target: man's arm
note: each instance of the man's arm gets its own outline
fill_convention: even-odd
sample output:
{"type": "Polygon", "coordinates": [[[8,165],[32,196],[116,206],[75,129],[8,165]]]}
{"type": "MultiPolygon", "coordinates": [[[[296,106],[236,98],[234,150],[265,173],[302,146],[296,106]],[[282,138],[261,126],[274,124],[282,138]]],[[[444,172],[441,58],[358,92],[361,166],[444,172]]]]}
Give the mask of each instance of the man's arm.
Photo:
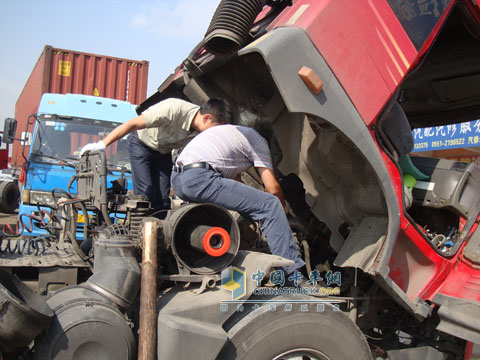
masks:
{"type": "Polygon", "coordinates": [[[267,168],[261,167],[257,167],[258,170],[266,191],[278,197],[283,207],[286,206],[283,192],[274,174],[273,170],[267,168]]]}
{"type": "Polygon", "coordinates": [[[140,116],[133,118],[122,124],[118,126],[102,140],[106,147],[128,134],[135,130],[143,129],[146,128],[146,122],[144,116],[140,114],[140,116]]]}
{"type": "Polygon", "coordinates": [[[95,143],[91,143],[87,144],[82,148],[80,152],[81,157],[86,151],[92,151],[105,150],[109,145],[135,130],[142,129],[146,128],[145,116],[141,115],[137,117],[132,119],[118,126],[108,135],[103,139],[95,143]]]}

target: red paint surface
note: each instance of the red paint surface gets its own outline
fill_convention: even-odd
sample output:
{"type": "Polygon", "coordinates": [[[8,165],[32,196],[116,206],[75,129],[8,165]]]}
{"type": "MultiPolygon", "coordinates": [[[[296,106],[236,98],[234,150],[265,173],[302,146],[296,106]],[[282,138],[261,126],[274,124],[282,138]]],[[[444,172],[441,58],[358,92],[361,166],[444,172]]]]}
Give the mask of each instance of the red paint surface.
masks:
{"type": "Polygon", "coordinates": [[[472,1],[468,1],[467,0],[466,5],[470,11],[477,21],[478,22],[480,23],[480,5],[478,2],[472,1]]]}
{"type": "Polygon", "coordinates": [[[438,292],[445,295],[474,302],[480,302],[480,270],[478,266],[476,267],[467,260],[461,256],[459,256],[454,268],[450,273],[438,292]]]}
{"type": "Polygon", "coordinates": [[[389,263],[390,270],[389,277],[412,299],[419,297],[425,300],[430,299],[436,289],[440,286],[452,267],[455,260],[448,260],[436,253],[423,237],[403,214],[402,189],[402,180],[399,171],[395,165],[385,153],[381,152],[386,167],[390,175],[397,197],[401,211],[400,215],[400,228],[389,263]]]}
{"type": "MultiPolygon", "coordinates": [[[[285,9],[269,27],[269,29],[285,26],[294,26],[305,30],[338,79],[363,119],[366,125],[373,124],[385,105],[408,72],[415,67],[431,45],[447,16],[455,1],[451,2],[448,9],[443,14],[420,50],[416,50],[402,26],[385,0],[350,1],[346,0],[296,0],[292,6],[285,9]]],[[[390,260],[390,277],[412,300],[418,298],[431,301],[438,292],[451,296],[472,300],[480,301],[480,270],[462,258],[462,247],[453,258],[447,259],[436,252],[401,211],[400,215],[400,229],[390,260]]],[[[402,176],[391,160],[379,148],[395,189],[400,209],[403,209],[402,196],[402,176]]],[[[477,3],[465,2],[480,22],[480,9],[477,3]]]]}
{"type": "Polygon", "coordinates": [[[286,9],[270,27],[285,26],[292,17],[302,6],[309,5],[307,9],[292,26],[302,28],[307,32],[319,51],[333,71],[344,88],[367,125],[373,122],[380,111],[391,96],[417,56],[417,52],[403,28],[386,1],[380,0],[351,1],[346,0],[297,0],[292,7],[286,9]],[[395,40],[397,49],[391,40],[395,40]]]}
{"type": "MultiPolygon", "coordinates": [[[[390,269],[389,275],[392,279],[412,300],[418,297],[424,300],[432,301],[437,293],[443,294],[471,301],[480,301],[480,268],[473,266],[470,262],[463,258],[463,251],[466,241],[453,258],[447,259],[437,253],[402,213],[401,218],[401,228],[389,263],[390,269]]],[[[387,168],[393,180],[399,198],[398,190],[401,185],[398,171],[389,158],[385,157],[387,168]]]]}
{"type": "MultiPolygon", "coordinates": [[[[400,217],[400,230],[389,262],[390,270],[389,277],[412,299],[419,298],[432,301],[436,294],[440,292],[456,297],[473,299],[473,293],[466,287],[467,283],[473,286],[477,283],[480,292],[480,269],[469,265],[461,266],[457,265],[462,260],[464,265],[468,263],[462,257],[464,244],[454,257],[447,259],[436,252],[422,235],[401,212],[400,217]],[[456,283],[457,279],[463,279],[456,283]]],[[[398,170],[391,160],[382,152],[386,167],[390,174],[398,199],[401,199],[401,191],[402,187],[401,178],[398,170]]]]}
{"type": "Polygon", "coordinates": [[[471,342],[467,341],[466,343],[465,350],[464,360],[469,360],[471,357],[473,353],[474,344],[471,342]]]}
{"type": "MultiPolygon", "coordinates": [[[[139,61],[53,48],[46,45],[17,101],[15,109],[15,117],[18,121],[16,137],[19,138],[26,128],[28,116],[37,112],[42,93],[54,93],[65,94],[69,93],[91,95],[98,91],[98,96],[127,101],[133,104],[137,104],[145,100],[147,91],[148,69],[149,65],[148,61],[139,61]],[[61,64],[69,64],[69,72],[60,72],[61,64]]],[[[24,162],[22,155],[22,147],[17,140],[13,145],[10,162],[11,166],[20,167],[24,162]]],[[[29,132],[33,131],[33,126],[29,125],[29,132]]],[[[24,153],[28,155],[28,146],[24,153]]]]}

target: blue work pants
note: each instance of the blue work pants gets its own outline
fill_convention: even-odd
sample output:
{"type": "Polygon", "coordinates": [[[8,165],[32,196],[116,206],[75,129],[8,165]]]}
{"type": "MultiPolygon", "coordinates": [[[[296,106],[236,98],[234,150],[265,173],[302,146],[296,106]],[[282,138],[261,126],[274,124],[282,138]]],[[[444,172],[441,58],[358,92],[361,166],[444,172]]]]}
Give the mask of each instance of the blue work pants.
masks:
{"type": "Polygon", "coordinates": [[[172,158],[170,153],[164,154],[149,148],[139,139],[136,130],[130,134],[128,141],[128,150],[130,158],[133,182],[133,190],[135,195],[146,195],[150,201],[152,206],[155,210],[170,209],[170,200],[169,196],[170,190],[170,179],[172,168],[172,158]]]}
{"type": "Polygon", "coordinates": [[[180,172],[172,172],[172,186],[176,195],[183,200],[200,203],[211,203],[220,205],[229,210],[233,210],[254,220],[260,222],[262,231],[266,238],[272,254],[280,256],[295,261],[295,265],[283,269],[288,274],[301,267],[305,264],[299,255],[289,224],[280,201],[276,196],[253,188],[235,180],[223,178],[220,173],[205,168],[193,168],[180,172]]]}

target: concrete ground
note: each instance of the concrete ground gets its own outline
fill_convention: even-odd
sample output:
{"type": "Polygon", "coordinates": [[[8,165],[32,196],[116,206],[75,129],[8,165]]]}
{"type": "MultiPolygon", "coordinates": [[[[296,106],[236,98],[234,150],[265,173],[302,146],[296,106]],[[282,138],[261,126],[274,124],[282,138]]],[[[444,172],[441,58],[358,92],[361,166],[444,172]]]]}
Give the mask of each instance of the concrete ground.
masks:
{"type": "Polygon", "coordinates": [[[15,234],[17,230],[16,226],[18,218],[18,208],[13,214],[1,213],[0,214],[0,231],[8,237],[12,234],[15,234]],[[6,226],[10,224],[10,227],[6,226]]]}
{"type": "Polygon", "coordinates": [[[18,210],[16,210],[15,213],[12,214],[0,213],[0,225],[7,224],[16,224],[18,216],[18,210]]]}

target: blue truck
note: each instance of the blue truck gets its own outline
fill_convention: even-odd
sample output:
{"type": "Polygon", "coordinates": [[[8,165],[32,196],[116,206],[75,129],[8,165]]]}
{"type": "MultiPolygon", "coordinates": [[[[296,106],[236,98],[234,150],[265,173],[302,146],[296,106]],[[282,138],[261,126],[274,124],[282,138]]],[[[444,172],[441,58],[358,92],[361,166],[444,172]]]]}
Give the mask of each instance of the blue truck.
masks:
{"type": "MultiPolygon", "coordinates": [[[[79,152],[85,144],[98,141],[104,137],[118,125],[136,116],[135,106],[127,102],[111,99],[92,96],[72,94],[55,94],[47,93],[42,96],[37,113],[33,116],[34,120],[33,136],[30,143],[29,139],[21,139],[26,153],[25,146],[30,145],[29,153],[20,175],[21,187],[21,200],[19,210],[19,219],[23,226],[23,235],[32,236],[38,236],[44,234],[45,230],[38,220],[32,222],[31,218],[49,220],[41,210],[56,204],[58,198],[62,196],[61,192],[52,192],[53,189],[68,189],[72,194],[76,194],[76,182],[69,183],[75,174],[75,168],[79,158],[79,152]]],[[[126,137],[109,147],[106,153],[108,173],[107,181],[123,177],[131,189],[131,182],[130,167],[126,137]]],[[[15,119],[7,119],[5,125],[5,140],[9,141],[8,136],[15,132],[16,124],[15,119]]],[[[25,133],[29,132],[28,127],[33,124],[30,117],[25,133]]],[[[84,215],[80,213],[79,224],[83,222],[84,215]]]]}

